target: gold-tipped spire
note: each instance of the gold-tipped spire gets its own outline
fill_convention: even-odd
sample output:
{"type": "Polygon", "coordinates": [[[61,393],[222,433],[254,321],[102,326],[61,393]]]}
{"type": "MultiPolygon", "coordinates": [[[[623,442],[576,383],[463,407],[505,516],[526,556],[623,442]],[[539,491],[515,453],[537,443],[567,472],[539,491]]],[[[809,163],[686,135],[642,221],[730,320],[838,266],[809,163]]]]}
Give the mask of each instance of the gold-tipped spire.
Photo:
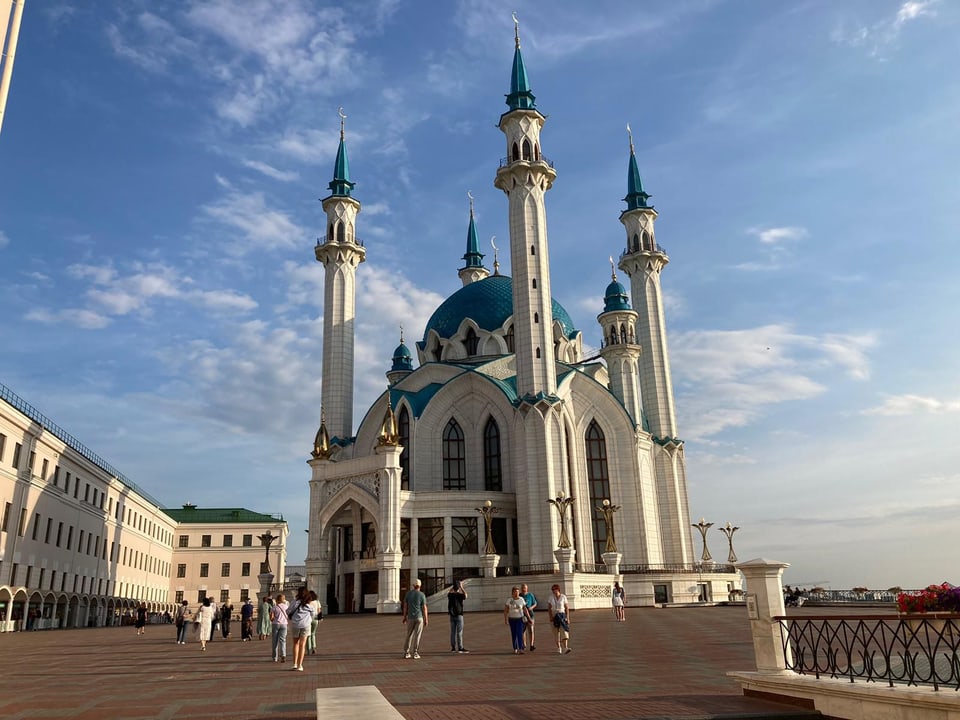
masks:
{"type": "Polygon", "coordinates": [[[399,441],[396,418],[393,411],[388,390],[387,397],[387,408],[381,425],[381,429],[378,438],[378,445],[382,446],[397,445],[399,441]]]}
{"type": "Polygon", "coordinates": [[[625,125],[628,133],[630,151],[631,155],[635,153],[632,132],[629,122],[625,125]]]}
{"type": "Polygon", "coordinates": [[[611,276],[613,281],[616,282],[617,280],[617,275],[616,275],[614,262],[612,256],[609,256],[609,260],[611,268],[611,276]]]}
{"type": "Polygon", "coordinates": [[[345,136],[344,131],[344,122],[347,116],[344,114],[342,105],[338,109],[338,114],[340,118],[340,140],[343,141],[345,136]]]}
{"type": "Polygon", "coordinates": [[[491,237],[491,244],[494,251],[494,264],[493,262],[495,276],[499,275],[498,249],[495,244],[495,235],[491,237]]]}
{"type": "Polygon", "coordinates": [[[325,417],[323,411],[321,411],[321,423],[315,437],[313,450],[311,456],[317,459],[325,459],[329,458],[331,453],[328,432],[325,423],[325,417]]]}
{"type": "Polygon", "coordinates": [[[515,45],[516,49],[520,49],[519,28],[519,21],[517,17],[516,12],[512,12],[512,17],[515,27],[515,45]]]}

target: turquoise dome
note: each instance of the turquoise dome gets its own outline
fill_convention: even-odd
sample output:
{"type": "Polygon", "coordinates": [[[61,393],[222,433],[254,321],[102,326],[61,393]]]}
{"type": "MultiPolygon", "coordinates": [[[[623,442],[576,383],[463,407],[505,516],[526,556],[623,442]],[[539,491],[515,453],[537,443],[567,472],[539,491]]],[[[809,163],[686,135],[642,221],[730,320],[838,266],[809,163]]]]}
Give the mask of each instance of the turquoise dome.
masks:
{"type": "Polygon", "coordinates": [[[630,310],[627,292],[622,284],[615,280],[606,287],[605,298],[604,312],[608,312],[620,310],[630,310]]]}
{"type": "MultiPolygon", "coordinates": [[[[441,338],[449,338],[455,335],[464,319],[471,318],[482,330],[493,331],[499,329],[513,313],[512,280],[509,276],[493,275],[481,280],[470,283],[458,290],[439,306],[427,323],[423,340],[425,344],[431,330],[435,330],[441,338]]],[[[560,322],[565,336],[570,338],[577,332],[568,313],[554,298],[552,304],[553,320],[560,322]]]]}
{"type": "Polygon", "coordinates": [[[402,342],[394,351],[392,359],[393,362],[391,371],[410,371],[413,369],[412,362],[412,356],[410,351],[402,342]]]}

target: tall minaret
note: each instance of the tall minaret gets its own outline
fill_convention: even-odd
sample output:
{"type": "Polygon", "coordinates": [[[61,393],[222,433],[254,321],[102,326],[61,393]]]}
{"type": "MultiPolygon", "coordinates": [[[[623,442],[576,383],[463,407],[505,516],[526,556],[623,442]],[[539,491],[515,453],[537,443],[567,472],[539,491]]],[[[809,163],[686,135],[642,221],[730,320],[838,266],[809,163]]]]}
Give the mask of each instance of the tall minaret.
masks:
{"type": "Polygon", "coordinates": [[[637,426],[642,426],[642,410],[639,377],[638,359],[641,355],[641,349],[636,336],[638,313],[630,308],[626,290],[618,280],[610,258],[612,279],[605,292],[604,311],[597,318],[603,333],[602,349],[599,351],[607,366],[610,390],[623,405],[637,426]]]}
{"type": "Polygon", "coordinates": [[[331,440],[346,440],[352,437],[356,272],[358,265],[365,260],[366,251],[355,235],[355,220],[362,205],[350,195],[354,185],[349,178],[349,166],[344,139],[344,114],[340,108],[340,141],[335,163],[333,180],[328,185],[331,194],[322,200],[322,207],[327,216],[326,236],[319,240],[315,248],[316,259],[325,266],[323,360],[322,375],[322,406],[331,440]]]}
{"type": "Polygon", "coordinates": [[[479,245],[474,215],[473,196],[468,192],[470,211],[467,239],[466,253],[463,257],[465,264],[458,272],[464,286],[476,281],[484,279],[490,275],[489,271],[482,264],[484,255],[479,250],[479,245]]]}
{"type": "Polygon", "coordinates": [[[620,220],[627,230],[627,248],[618,265],[630,278],[632,305],[639,315],[637,331],[638,341],[643,350],[640,360],[642,399],[650,431],[656,440],[676,439],[677,433],[672,383],[659,272],[669,261],[667,254],[655,241],[654,222],[657,216],[655,209],[647,204],[649,196],[643,189],[637,164],[632,136],[629,126],[630,152],[628,175],[628,194],[624,199],[628,207],[621,213],[620,220]]]}
{"type": "Polygon", "coordinates": [[[515,17],[515,47],[510,94],[505,97],[510,110],[501,116],[499,127],[506,137],[507,155],[505,163],[498,169],[494,184],[508,196],[513,296],[514,327],[518,393],[521,398],[553,397],[556,391],[556,376],[546,219],[544,197],[556,176],[556,172],[541,154],[539,134],[546,118],[536,109],[520,50],[518,24],[515,17]]]}

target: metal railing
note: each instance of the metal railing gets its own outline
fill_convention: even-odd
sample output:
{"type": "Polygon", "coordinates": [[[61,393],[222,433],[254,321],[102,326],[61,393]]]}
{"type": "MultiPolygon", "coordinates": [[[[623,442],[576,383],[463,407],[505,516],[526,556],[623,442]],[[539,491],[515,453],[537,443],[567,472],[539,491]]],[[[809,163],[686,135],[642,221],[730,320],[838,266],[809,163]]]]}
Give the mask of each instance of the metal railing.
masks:
{"type": "Polygon", "coordinates": [[[89,461],[159,508],[161,504],[154,498],[96,453],[91,450],[69,433],[44,415],[6,386],[0,383],[0,398],[59,439],[76,452],[89,461]]]}
{"type": "Polygon", "coordinates": [[[642,252],[654,252],[669,256],[665,248],[656,243],[642,242],[638,248],[629,248],[622,251],[619,256],[619,259],[623,259],[624,256],[635,253],[642,252]]]}
{"type": "Polygon", "coordinates": [[[326,235],[317,238],[316,246],[319,247],[328,243],[329,242],[342,242],[356,245],[360,247],[364,247],[364,242],[360,239],[355,237],[351,238],[345,238],[341,241],[339,241],[334,237],[326,235]]]}
{"type": "Polygon", "coordinates": [[[872,603],[896,603],[896,599],[899,592],[918,592],[916,591],[869,591],[859,592],[852,590],[824,590],[815,592],[808,591],[800,595],[806,603],[815,604],[820,603],[841,604],[871,602],[872,603]]]}
{"type": "Polygon", "coordinates": [[[714,574],[725,573],[734,574],[738,572],[732,564],[712,563],[666,563],[664,564],[620,564],[620,570],[622,574],[650,574],[673,573],[704,574],[714,574]]]}
{"type": "Polygon", "coordinates": [[[897,684],[932,686],[935,691],[942,686],[960,690],[960,614],[931,613],[907,618],[888,615],[850,617],[835,616],[777,617],[786,658],[786,669],[802,674],[836,679],[863,680],[867,682],[884,682],[891,687],[897,684]]]}
{"type": "Polygon", "coordinates": [[[513,162],[544,163],[549,167],[555,169],[554,162],[544,156],[542,156],[537,160],[530,158],[517,158],[513,160],[507,157],[501,158],[499,162],[499,168],[505,167],[513,162]]]}

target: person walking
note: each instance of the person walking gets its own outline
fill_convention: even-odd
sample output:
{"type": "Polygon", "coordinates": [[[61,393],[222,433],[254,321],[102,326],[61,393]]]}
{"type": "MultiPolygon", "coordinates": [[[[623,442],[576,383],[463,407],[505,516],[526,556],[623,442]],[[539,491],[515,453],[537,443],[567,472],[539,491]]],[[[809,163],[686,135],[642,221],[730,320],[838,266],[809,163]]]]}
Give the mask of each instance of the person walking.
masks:
{"type": "Polygon", "coordinates": [[[264,597],[259,606],[258,618],[257,622],[258,630],[258,639],[262,640],[271,635],[272,631],[271,619],[270,618],[273,602],[272,598],[269,594],[264,597]]]}
{"type": "Polygon", "coordinates": [[[303,660],[306,653],[306,643],[311,630],[311,624],[314,619],[314,607],[311,603],[317,599],[314,592],[310,590],[303,590],[289,608],[288,613],[290,620],[290,627],[293,640],[293,652],[294,670],[303,671],[303,660]]]}
{"type": "Polygon", "coordinates": [[[450,621],[450,635],[451,651],[466,654],[470,651],[465,649],[463,644],[464,610],[463,606],[464,600],[468,597],[461,581],[455,580],[448,594],[448,613],[450,621]]]}
{"type": "Polygon", "coordinates": [[[616,620],[619,622],[625,622],[625,593],[618,581],[615,581],[613,586],[611,598],[616,620]]]}
{"type": "Polygon", "coordinates": [[[142,602],[136,609],[136,615],[135,626],[137,629],[137,635],[140,636],[145,634],[145,626],[147,622],[147,611],[146,604],[142,602]]]}
{"type": "Polygon", "coordinates": [[[322,606],[314,593],[314,598],[311,602],[314,612],[310,632],[307,638],[307,644],[306,649],[308,654],[316,654],[316,631],[320,621],[323,619],[322,612],[322,606]]]}
{"type": "Polygon", "coordinates": [[[528,614],[528,620],[525,626],[525,639],[531,652],[535,650],[535,618],[534,611],[538,604],[535,594],[530,591],[527,584],[520,585],[520,595],[525,601],[528,614]]]}
{"type": "Polygon", "coordinates": [[[567,597],[562,593],[559,584],[554,584],[551,589],[552,594],[548,601],[549,618],[554,630],[558,650],[559,654],[568,654],[572,651],[569,647],[569,610],[567,597]]]}
{"type": "Polygon", "coordinates": [[[428,610],[426,596],[421,590],[421,579],[414,579],[412,588],[406,593],[402,603],[402,623],[407,625],[406,636],[404,648],[404,659],[420,659],[419,647],[423,631],[428,624],[428,610]]]}
{"type": "Polygon", "coordinates": [[[234,609],[232,605],[225,602],[221,607],[220,612],[220,619],[222,635],[223,639],[229,639],[231,630],[231,622],[233,610],[234,609]]]}
{"type": "Polygon", "coordinates": [[[287,636],[289,619],[287,613],[288,604],[285,601],[283,593],[277,595],[275,603],[272,606],[270,611],[272,646],[273,662],[285,663],[286,649],[286,640],[287,636]]]}
{"type": "Polygon", "coordinates": [[[212,602],[211,598],[205,597],[195,616],[195,625],[197,628],[202,651],[205,651],[206,645],[211,636],[216,609],[212,602]]]}
{"type": "Polygon", "coordinates": [[[254,606],[248,597],[241,608],[241,633],[242,643],[252,639],[253,629],[253,620],[254,606]]]}
{"type": "Polygon", "coordinates": [[[182,645],[186,643],[187,629],[192,623],[194,614],[189,608],[188,601],[184,600],[181,605],[177,610],[176,617],[177,639],[177,643],[182,645]]]}
{"type": "Polygon", "coordinates": [[[514,654],[523,654],[525,648],[524,643],[524,625],[527,618],[527,612],[525,600],[520,595],[520,590],[519,586],[512,586],[511,591],[511,596],[504,605],[504,624],[508,624],[510,629],[514,654]]]}

